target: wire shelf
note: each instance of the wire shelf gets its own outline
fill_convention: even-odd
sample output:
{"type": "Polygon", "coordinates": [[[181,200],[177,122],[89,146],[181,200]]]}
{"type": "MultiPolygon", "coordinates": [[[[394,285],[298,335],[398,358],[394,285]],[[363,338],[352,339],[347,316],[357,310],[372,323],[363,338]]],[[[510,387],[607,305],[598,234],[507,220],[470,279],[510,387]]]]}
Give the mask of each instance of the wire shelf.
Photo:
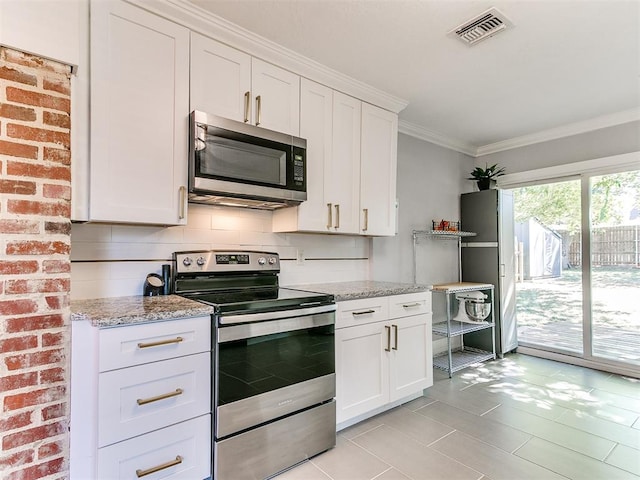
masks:
{"type": "MultiPolygon", "coordinates": [[[[491,359],[495,359],[495,355],[494,353],[470,347],[465,347],[464,350],[451,351],[452,363],[450,374],[475,364],[491,359]]],[[[433,358],[433,367],[449,372],[448,354],[444,353],[433,358]]]]}
{"type": "MultiPolygon", "coordinates": [[[[450,333],[452,337],[493,327],[494,323],[485,322],[481,322],[474,324],[451,320],[450,333]]],[[[432,329],[432,333],[442,336],[447,336],[447,321],[433,324],[432,329]]]]}

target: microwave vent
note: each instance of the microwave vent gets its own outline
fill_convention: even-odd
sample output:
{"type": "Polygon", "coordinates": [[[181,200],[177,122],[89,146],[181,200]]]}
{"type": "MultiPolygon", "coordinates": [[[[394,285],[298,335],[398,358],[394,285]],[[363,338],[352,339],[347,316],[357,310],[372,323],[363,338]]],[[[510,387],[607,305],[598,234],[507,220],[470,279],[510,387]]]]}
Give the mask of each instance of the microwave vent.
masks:
{"type": "Polygon", "coordinates": [[[189,194],[189,202],[201,204],[223,206],[255,209],[264,210],[274,210],[280,208],[287,207],[293,205],[283,202],[271,201],[243,198],[239,198],[223,196],[207,195],[189,194]]]}
{"type": "Polygon", "coordinates": [[[491,37],[500,32],[504,31],[508,28],[512,28],[513,24],[505,15],[495,8],[492,8],[465,22],[449,32],[448,35],[455,36],[468,46],[471,46],[483,40],[491,37]]]}

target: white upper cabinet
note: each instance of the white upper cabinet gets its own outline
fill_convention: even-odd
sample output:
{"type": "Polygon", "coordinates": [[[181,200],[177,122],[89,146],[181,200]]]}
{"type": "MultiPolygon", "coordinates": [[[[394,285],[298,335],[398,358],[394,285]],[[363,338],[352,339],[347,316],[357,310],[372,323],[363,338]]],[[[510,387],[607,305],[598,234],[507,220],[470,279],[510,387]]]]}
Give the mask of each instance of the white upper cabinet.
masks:
{"type": "Polygon", "coordinates": [[[396,235],[396,183],[398,119],[396,114],[371,105],[303,78],[301,85],[300,135],[307,140],[307,189],[308,199],[299,206],[275,211],[273,217],[273,231],[298,231],[386,236],[396,235]]]}
{"type": "Polygon", "coordinates": [[[198,34],[191,32],[191,110],[198,110],[292,135],[299,136],[300,94],[300,76],[252,57],[245,53],[198,34]]]}
{"type": "Polygon", "coordinates": [[[300,93],[300,77],[292,73],[253,57],[252,62],[252,83],[253,105],[251,109],[253,124],[272,130],[289,134],[299,137],[300,93]]]}
{"type": "Polygon", "coordinates": [[[394,235],[396,227],[396,185],[398,118],[396,114],[368,104],[362,103],[362,135],[360,169],[360,206],[361,210],[360,227],[360,232],[365,235],[394,235]]]}
{"type": "Polygon", "coordinates": [[[307,139],[307,200],[297,207],[276,210],[273,215],[273,231],[298,231],[357,234],[359,227],[359,172],[360,150],[360,101],[319,84],[303,78],[301,82],[300,123],[300,137],[307,139]]]}
{"type": "Polygon", "coordinates": [[[333,90],[329,88],[306,79],[302,77],[301,82],[300,105],[300,136],[307,140],[306,162],[307,184],[307,200],[296,207],[276,210],[273,214],[273,231],[307,231],[328,232],[333,227],[329,222],[329,215],[325,199],[325,185],[332,156],[333,90]]]}
{"type": "Polygon", "coordinates": [[[186,203],[189,95],[189,30],[124,2],[110,1],[93,1],[91,5],[91,100],[90,194],[89,219],[94,221],[173,225],[186,224],[186,203]]]}
{"type": "Polygon", "coordinates": [[[191,32],[191,57],[190,100],[191,110],[197,110],[242,122],[250,122],[251,68],[251,57],[247,54],[198,34],[191,32]]]}
{"type": "Polygon", "coordinates": [[[360,142],[361,106],[363,102],[338,92],[334,92],[333,101],[333,154],[327,170],[327,181],[325,185],[325,193],[327,201],[333,208],[332,222],[333,226],[333,231],[341,233],[358,233],[359,227],[360,155],[360,142]]]}

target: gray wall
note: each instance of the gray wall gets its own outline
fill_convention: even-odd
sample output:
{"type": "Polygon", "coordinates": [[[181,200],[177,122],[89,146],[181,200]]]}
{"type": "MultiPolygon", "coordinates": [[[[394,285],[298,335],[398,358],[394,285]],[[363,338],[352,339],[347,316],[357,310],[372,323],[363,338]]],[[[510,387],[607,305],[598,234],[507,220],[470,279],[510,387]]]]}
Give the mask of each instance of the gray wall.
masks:
{"type": "MultiPolygon", "coordinates": [[[[473,157],[450,150],[401,133],[398,142],[398,158],[397,195],[399,203],[398,222],[398,236],[374,238],[372,242],[371,273],[373,279],[382,281],[413,282],[412,230],[429,230],[433,219],[459,220],[459,194],[473,190],[473,182],[466,179],[473,166],[473,157]]],[[[418,272],[417,279],[419,283],[433,284],[457,281],[457,250],[455,241],[420,239],[418,247],[418,272]]]]}
{"type": "Polygon", "coordinates": [[[506,168],[506,173],[512,173],[600,158],[621,154],[640,151],[640,121],[636,121],[581,134],[509,150],[475,158],[475,164],[479,166],[490,165],[497,163],[506,168]]]}

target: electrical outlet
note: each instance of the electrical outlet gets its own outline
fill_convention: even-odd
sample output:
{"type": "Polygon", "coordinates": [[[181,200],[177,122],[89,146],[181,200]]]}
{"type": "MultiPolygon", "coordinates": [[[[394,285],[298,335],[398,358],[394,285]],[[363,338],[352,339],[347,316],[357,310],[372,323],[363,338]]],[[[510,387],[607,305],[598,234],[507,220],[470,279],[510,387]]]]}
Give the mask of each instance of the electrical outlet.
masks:
{"type": "Polygon", "coordinates": [[[300,249],[297,249],[296,253],[296,257],[297,265],[304,265],[305,261],[305,259],[304,250],[300,249]]]}

